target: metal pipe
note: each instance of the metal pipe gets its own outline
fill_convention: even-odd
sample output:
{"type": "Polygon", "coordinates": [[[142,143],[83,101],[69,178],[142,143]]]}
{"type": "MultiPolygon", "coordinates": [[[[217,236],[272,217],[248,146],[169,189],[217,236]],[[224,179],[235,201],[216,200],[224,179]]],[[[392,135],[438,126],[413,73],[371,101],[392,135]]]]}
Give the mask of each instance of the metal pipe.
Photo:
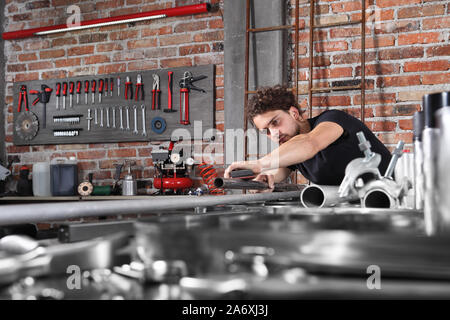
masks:
{"type": "Polygon", "coordinates": [[[375,189],[366,193],[362,201],[362,207],[367,208],[394,208],[395,206],[395,200],[385,191],[381,189],[375,189]]]}
{"type": "Polygon", "coordinates": [[[423,210],[424,194],[424,183],[423,160],[423,152],[422,133],[424,125],[424,116],[423,111],[419,111],[414,114],[414,191],[415,205],[415,209],[419,210],[423,210]]]}
{"type": "MultiPolygon", "coordinates": [[[[225,189],[242,189],[257,190],[261,190],[270,189],[268,184],[264,182],[251,180],[233,179],[227,179],[218,177],[214,181],[215,187],[225,189]]],[[[282,191],[293,191],[297,190],[299,191],[304,189],[305,187],[304,185],[300,185],[284,183],[275,183],[273,191],[277,192],[282,191]]]]}
{"type": "Polygon", "coordinates": [[[358,199],[357,196],[352,198],[344,197],[339,197],[339,186],[329,186],[311,185],[304,188],[300,196],[300,200],[304,207],[309,208],[317,208],[328,207],[336,205],[345,202],[358,199]]]}
{"type": "Polygon", "coordinates": [[[441,133],[440,140],[439,153],[437,157],[436,169],[437,177],[437,185],[439,216],[440,222],[441,224],[439,229],[444,233],[448,233],[450,230],[450,173],[448,169],[448,164],[450,157],[450,107],[445,107],[436,112],[436,116],[441,133]]]}
{"type": "Polygon", "coordinates": [[[155,212],[165,212],[169,210],[186,209],[219,205],[224,205],[274,200],[294,198],[299,197],[299,191],[291,191],[289,192],[278,192],[237,195],[211,196],[157,196],[150,199],[130,200],[87,201],[71,202],[46,203],[13,205],[4,205],[0,206],[0,225],[10,225],[24,223],[29,223],[59,221],[75,218],[88,217],[127,215],[132,214],[143,214],[155,212]]]}

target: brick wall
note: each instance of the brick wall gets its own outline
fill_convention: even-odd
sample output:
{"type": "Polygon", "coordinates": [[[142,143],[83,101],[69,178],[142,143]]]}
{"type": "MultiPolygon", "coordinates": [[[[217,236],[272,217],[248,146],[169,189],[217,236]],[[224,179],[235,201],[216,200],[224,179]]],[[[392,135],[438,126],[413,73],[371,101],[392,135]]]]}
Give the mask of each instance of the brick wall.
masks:
{"type": "MultiPolygon", "coordinates": [[[[15,168],[15,174],[19,166],[60,156],[74,156],[78,158],[83,180],[90,171],[95,173],[94,180],[109,183],[113,175],[113,164],[122,159],[135,158],[140,166],[136,176],[148,179],[154,177],[150,153],[155,143],[127,143],[60,145],[17,147],[12,144],[12,84],[16,81],[44,79],[195,65],[216,64],[216,127],[223,131],[223,23],[220,10],[212,13],[137,23],[134,27],[125,25],[5,42],[6,70],[6,143],[8,158],[17,155],[21,161],[15,168]]],[[[368,22],[366,48],[366,70],[367,86],[365,115],[367,124],[390,149],[402,138],[409,145],[412,141],[412,114],[419,109],[422,95],[428,92],[450,90],[450,44],[450,6],[448,0],[371,0],[366,3],[376,12],[367,14],[376,22],[368,22]]],[[[62,0],[7,0],[5,7],[5,31],[65,23],[67,6],[77,4],[81,7],[82,19],[85,20],[198,3],[202,1],[148,0],[122,0],[88,1],[62,0]]],[[[359,65],[361,41],[359,25],[319,29],[315,35],[315,64],[321,67],[315,69],[313,76],[317,85],[327,86],[334,81],[351,81],[358,78],[361,72],[359,65]]],[[[351,21],[360,18],[360,1],[322,0],[317,5],[317,22],[323,23],[351,21]]],[[[329,107],[343,109],[360,118],[360,91],[313,95],[314,115],[329,107]]],[[[308,50],[309,0],[300,0],[299,91],[307,89],[308,69],[308,50]]],[[[294,12],[294,0],[288,0],[291,23],[294,12]]],[[[300,95],[301,107],[307,107],[306,95],[300,95]]],[[[220,153],[216,158],[220,167],[223,157],[220,153]]],[[[210,2],[223,6],[223,0],[210,2]]]]}
{"type": "MultiPolygon", "coordinates": [[[[450,0],[366,0],[368,24],[366,30],[366,104],[365,113],[366,123],[391,150],[399,140],[404,140],[411,148],[412,136],[412,114],[421,108],[421,98],[425,93],[450,90],[450,0]]],[[[358,79],[361,74],[360,61],[361,35],[361,24],[342,27],[335,27],[316,30],[314,37],[315,65],[320,67],[314,69],[313,76],[315,86],[331,86],[332,82],[358,79]]],[[[361,0],[320,0],[316,7],[316,23],[348,22],[361,19],[361,0]]],[[[360,90],[313,95],[313,114],[319,113],[326,108],[343,109],[360,118],[360,90]]],[[[299,92],[305,92],[308,87],[309,60],[307,56],[309,48],[309,1],[300,0],[299,11],[300,40],[299,49],[300,55],[305,55],[299,58],[299,92]]],[[[308,106],[307,95],[301,95],[298,100],[304,108],[308,106]]],[[[289,13],[293,24],[295,1],[291,0],[289,13]]]]}
{"type": "MultiPolygon", "coordinates": [[[[8,158],[18,156],[21,161],[13,167],[16,175],[21,165],[30,165],[39,161],[48,161],[56,157],[76,156],[79,162],[80,179],[86,179],[90,172],[94,172],[94,182],[102,184],[111,183],[114,175],[114,164],[125,159],[136,159],[138,168],[135,172],[138,179],[153,179],[154,172],[151,157],[151,150],[159,143],[120,143],[29,146],[14,146],[12,142],[13,127],[12,104],[12,87],[14,82],[60,78],[78,76],[186,66],[216,64],[216,126],[223,131],[223,23],[221,12],[222,0],[210,2],[219,8],[210,13],[168,18],[146,22],[140,22],[133,25],[121,25],[5,42],[6,70],[6,106],[5,110],[6,128],[6,147],[8,158]]],[[[69,14],[65,12],[70,5],[78,5],[81,10],[81,21],[201,3],[203,1],[181,0],[105,0],[100,1],[78,0],[7,0],[5,7],[5,31],[12,31],[50,25],[65,24],[69,14]]]]}

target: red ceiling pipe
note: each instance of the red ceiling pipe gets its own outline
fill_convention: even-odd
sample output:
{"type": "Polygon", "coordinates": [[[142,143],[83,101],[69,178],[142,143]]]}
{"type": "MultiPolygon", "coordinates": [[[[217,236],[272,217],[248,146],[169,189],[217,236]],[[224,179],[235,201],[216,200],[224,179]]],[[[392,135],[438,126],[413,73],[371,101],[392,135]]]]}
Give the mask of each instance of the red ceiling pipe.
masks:
{"type": "MultiPolygon", "coordinates": [[[[201,13],[209,12],[212,6],[208,3],[204,3],[202,4],[185,6],[139,13],[114,17],[84,21],[80,23],[80,26],[102,27],[98,24],[118,23],[116,24],[131,22],[130,20],[137,19],[144,19],[146,18],[150,19],[155,16],[160,16],[159,18],[178,16],[201,13]]],[[[65,24],[36,28],[3,33],[2,36],[3,40],[10,40],[31,37],[40,32],[52,31],[57,30],[61,32],[66,32],[79,29],[76,27],[69,27],[65,24]]]]}

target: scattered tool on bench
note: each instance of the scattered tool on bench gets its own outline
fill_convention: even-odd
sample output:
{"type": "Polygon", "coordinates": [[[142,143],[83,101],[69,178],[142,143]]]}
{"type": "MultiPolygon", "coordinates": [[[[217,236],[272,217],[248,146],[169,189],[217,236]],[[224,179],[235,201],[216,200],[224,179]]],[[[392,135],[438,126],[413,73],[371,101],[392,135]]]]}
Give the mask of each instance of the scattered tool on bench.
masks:
{"type": "Polygon", "coordinates": [[[142,100],[144,100],[145,99],[143,83],[142,82],[142,77],[139,73],[137,76],[136,89],[135,97],[135,101],[142,100]]]}
{"type": "Polygon", "coordinates": [[[26,112],[27,111],[29,111],[28,106],[27,91],[27,87],[24,85],[22,85],[20,90],[18,104],[18,110],[17,110],[20,114],[21,110],[22,103],[24,103],[26,112]]]}
{"type": "Polygon", "coordinates": [[[52,89],[46,85],[42,83],[41,88],[42,91],[31,90],[29,94],[36,94],[37,98],[34,100],[32,104],[33,106],[40,102],[43,104],[42,120],[42,124],[43,128],[46,128],[46,105],[49,101],[51,96],[52,89]]]}
{"type": "Polygon", "coordinates": [[[163,110],[165,111],[163,112],[170,113],[176,112],[175,108],[174,110],[173,107],[173,73],[174,72],[170,71],[168,73],[168,108],[163,110]]]}
{"type": "Polygon", "coordinates": [[[152,110],[155,110],[160,109],[160,92],[161,94],[160,85],[160,79],[159,75],[155,74],[153,74],[153,79],[152,98],[152,110]]]}
{"type": "Polygon", "coordinates": [[[193,82],[201,80],[208,77],[204,75],[197,76],[199,77],[194,77],[190,71],[185,71],[183,78],[179,81],[180,91],[180,124],[186,125],[190,125],[189,116],[189,94],[190,90],[194,90],[206,93],[206,91],[202,89],[195,86],[193,82]]]}

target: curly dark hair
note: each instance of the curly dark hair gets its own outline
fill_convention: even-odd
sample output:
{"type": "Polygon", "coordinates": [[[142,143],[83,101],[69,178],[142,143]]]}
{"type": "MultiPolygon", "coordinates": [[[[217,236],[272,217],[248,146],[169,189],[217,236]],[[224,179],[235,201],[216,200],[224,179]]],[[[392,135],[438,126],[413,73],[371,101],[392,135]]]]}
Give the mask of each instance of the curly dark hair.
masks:
{"type": "Polygon", "coordinates": [[[257,90],[257,91],[250,99],[248,103],[248,117],[252,120],[256,116],[264,113],[268,111],[281,110],[288,111],[291,106],[297,107],[301,113],[301,110],[299,109],[294,95],[286,86],[277,85],[272,87],[263,87],[257,90]]]}

